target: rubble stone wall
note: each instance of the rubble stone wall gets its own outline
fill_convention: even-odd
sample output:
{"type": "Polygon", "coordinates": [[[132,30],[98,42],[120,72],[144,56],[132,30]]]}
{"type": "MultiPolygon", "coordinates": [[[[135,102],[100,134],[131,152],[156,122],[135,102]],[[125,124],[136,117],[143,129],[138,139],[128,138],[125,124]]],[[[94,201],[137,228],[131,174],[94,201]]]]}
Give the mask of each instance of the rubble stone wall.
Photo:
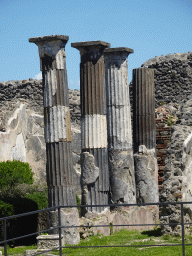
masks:
{"type": "MultiPolygon", "coordinates": [[[[28,80],[14,81],[0,82],[0,161],[3,161],[15,159],[28,162],[31,166],[37,180],[46,181],[46,148],[44,138],[44,128],[43,105],[43,89],[42,80],[36,80],[30,79],[28,80]]],[[[73,163],[75,170],[75,177],[74,181],[77,193],[81,194],[80,179],[80,157],[81,147],[80,142],[81,138],[80,133],[80,94],[79,90],[69,90],[69,102],[72,125],[72,137],[73,141],[72,145],[73,155],[73,163]]]]}

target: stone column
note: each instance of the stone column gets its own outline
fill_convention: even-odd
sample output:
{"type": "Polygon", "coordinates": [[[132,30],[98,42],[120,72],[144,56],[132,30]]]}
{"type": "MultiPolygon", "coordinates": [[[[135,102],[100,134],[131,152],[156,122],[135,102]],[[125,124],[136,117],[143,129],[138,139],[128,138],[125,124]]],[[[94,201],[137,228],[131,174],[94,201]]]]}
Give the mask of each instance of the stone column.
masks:
{"type": "Polygon", "coordinates": [[[105,74],[107,97],[107,114],[108,134],[109,166],[111,190],[111,199],[112,203],[136,203],[135,176],[132,143],[131,115],[129,94],[128,73],[128,68],[127,59],[129,54],[134,52],[132,49],[121,47],[119,48],[109,48],[104,50],[105,58],[105,74]]]}
{"type": "Polygon", "coordinates": [[[156,156],[156,140],[155,107],[154,82],[154,70],[146,68],[139,68],[133,70],[133,127],[134,155],[135,167],[136,183],[136,187],[137,203],[150,203],[159,201],[158,188],[158,168],[156,156]]]}
{"type": "MultiPolygon", "coordinates": [[[[105,76],[105,72],[103,51],[106,47],[110,47],[110,44],[102,41],[88,41],[84,42],[72,43],[71,46],[80,50],[81,57],[80,72],[80,83],[81,105],[81,123],[82,143],[81,166],[82,173],[81,177],[82,191],[82,204],[87,205],[104,204],[108,204],[109,188],[108,152],[107,145],[107,131],[106,108],[106,97],[105,76]]],[[[91,207],[84,211],[99,212],[104,211],[104,207],[91,207]]]]}
{"type": "MultiPolygon", "coordinates": [[[[40,66],[43,76],[44,98],[44,134],[46,145],[46,152],[47,162],[46,167],[47,175],[48,195],[49,207],[58,206],[76,205],[76,200],[73,185],[73,174],[72,157],[71,144],[72,138],[71,131],[70,114],[68,92],[65,46],[69,38],[68,36],[60,35],[53,35],[51,36],[37,37],[29,39],[29,42],[35,43],[38,46],[40,59],[40,66]]],[[[56,226],[55,219],[57,219],[53,211],[51,214],[50,221],[52,226],[56,226]]],[[[62,223],[66,217],[66,212],[62,210],[62,223]]],[[[76,216],[76,209],[72,208],[72,215],[76,216]]],[[[58,229],[52,232],[54,233],[58,233],[58,229]]]]}

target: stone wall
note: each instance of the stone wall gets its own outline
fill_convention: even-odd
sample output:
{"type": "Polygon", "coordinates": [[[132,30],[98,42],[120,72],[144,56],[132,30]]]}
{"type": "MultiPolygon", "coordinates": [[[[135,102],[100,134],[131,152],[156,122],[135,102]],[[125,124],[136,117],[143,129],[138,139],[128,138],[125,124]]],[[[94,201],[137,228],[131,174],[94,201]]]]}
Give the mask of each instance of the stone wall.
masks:
{"type": "Polygon", "coordinates": [[[171,136],[171,125],[170,127],[171,122],[175,122],[173,120],[173,116],[169,114],[169,111],[164,107],[158,107],[156,110],[156,151],[158,166],[158,178],[159,192],[161,191],[163,184],[164,171],[167,148],[167,144],[170,142],[171,136]]]}
{"type": "Polygon", "coordinates": [[[187,52],[189,53],[184,53],[170,54],[163,56],[153,58],[142,64],[142,68],[143,67],[153,68],[155,73],[154,81],[155,83],[155,89],[156,107],[163,103],[167,104],[168,103],[175,103],[180,104],[188,100],[192,92],[192,52],[187,52]]]}
{"type": "MultiPolygon", "coordinates": [[[[178,119],[176,123],[171,130],[171,138],[167,148],[167,156],[165,161],[164,176],[164,183],[161,191],[160,198],[161,202],[185,202],[192,201],[192,135],[192,98],[183,104],[177,114],[178,119]]],[[[181,211],[179,205],[168,205],[167,207],[163,207],[161,217],[161,223],[171,223],[175,222],[177,223],[181,221],[181,211]]],[[[184,207],[185,217],[185,222],[191,222],[192,218],[192,205],[186,204],[184,207]]],[[[163,230],[164,233],[170,233],[179,234],[181,230],[180,226],[172,227],[174,226],[165,226],[163,230]]],[[[186,232],[187,232],[189,227],[186,227],[186,232]]]]}
{"type": "MultiPolygon", "coordinates": [[[[191,115],[192,111],[192,93],[192,52],[187,53],[169,54],[165,56],[156,57],[144,63],[141,67],[153,68],[155,73],[155,86],[156,112],[157,154],[159,165],[159,175],[160,201],[166,202],[191,201],[192,197],[191,176],[192,173],[191,168],[192,155],[191,154],[191,146],[192,130],[191,126],[192,122],[191,115]]],[[[176,205],[170,205],[161,209],[161,223],[181,222],[180,207],[176,205]]],[[[175,227],[171,226],[166,226],[162,229],[164,233],[170,233],[179,234],[181,230],[179,226],[175,227]]],[[[184,205],[185,218],[185,222],[191,222],[192,218],[191,205],[184,205]]],[[[185,227],[187,232],[189,227],[185,227]]]]}
{"type": "MultiPolygon", "coordinates": [[[[0,87],[1,91],[0,96],[0,161],[3,161],[15,159],[28,162],[32,168],[36,180],[46,181],[46,154],[44,136],[43,100],[43,91],[42,80],[38,80],[28,79],[30,80],[0,82],[0,87]]],[[[69,90],[69,97],[72,126],[72,135],[73,141],[72,145],[73,153],[73,162],[75,170],[75,176],[74,183],[77,191],[81,194],[80,179],[80,142],[81,138],[80,133],[80,94],[79,90],[69,90]]]]}

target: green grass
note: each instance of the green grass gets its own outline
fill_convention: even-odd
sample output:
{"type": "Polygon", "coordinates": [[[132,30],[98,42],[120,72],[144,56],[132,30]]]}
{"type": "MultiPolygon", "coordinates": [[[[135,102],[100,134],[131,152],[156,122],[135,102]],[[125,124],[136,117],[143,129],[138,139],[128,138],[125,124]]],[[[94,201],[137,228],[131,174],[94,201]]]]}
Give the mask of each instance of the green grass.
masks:
{"type": "MultiPolygon", "coordinates": [[[[81,246],[116,245],[145,245],[149,244],[153,245],[158,244],[168,244],[177,243],[181,244],[181,237],[177,236],[167,235],[161,236],[160,229],[156,229],[151,231],[142,231],[144,232],[122,230],[109,236],[98,235],[90,237],[80,241],[80,243],[76,246],[81,246]]],[[[105,248],[64,248],[62,252],[64,256],[68,255],[73,256],[79,255],[108,256],[118,255],[122,256],[127,255],[135,255],[150,256],[182,255],[182,246],[162,247],[159,246],[155,247],[125,247],[117,248],[119,247],[105,248]]],[[[24,255],[24,251],[28,249],[35,249],[35,246],[29,246],[31,247],[13,248],[8,248],[8,255],[15,255],[20,254],[24,255]]],[[[186,246],[185,248],[186,256],[192,256],[192,246],[186,246]]],[[[185,243],[192,243],[192,236],[186,236],[185,243]]],[[[49,252],[52,254],[59,255],[59,251],[49,252]]]]}
{"type": "MultiPolygon", "coordinates": [[[[7,249],[7,254],[10,255],[24,255],[25,251],[26,250],[35,249],[38,247],[35,245],[31,245],[33,246],[22,246],[11,248],[8,246],[7,249]]],[[[4,256],[4,249],[0,249],[2,252],[4,256]]]]}

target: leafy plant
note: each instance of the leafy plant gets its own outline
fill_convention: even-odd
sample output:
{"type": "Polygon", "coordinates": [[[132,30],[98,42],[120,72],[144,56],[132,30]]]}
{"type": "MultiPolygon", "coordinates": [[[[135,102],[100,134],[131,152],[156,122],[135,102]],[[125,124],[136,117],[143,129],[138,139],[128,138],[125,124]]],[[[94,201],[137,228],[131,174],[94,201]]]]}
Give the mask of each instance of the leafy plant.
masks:
{"type": "Polygon", "coordinates": [[[8,161],[0,162],[0,189],[4,188],[5,187],[15,187],[16,185],[24,183],[31,184],[33,183],[33,175],[32,170],[29,165],[30,164],[22,162],[15,160],[11,161],[8,161]]]}

